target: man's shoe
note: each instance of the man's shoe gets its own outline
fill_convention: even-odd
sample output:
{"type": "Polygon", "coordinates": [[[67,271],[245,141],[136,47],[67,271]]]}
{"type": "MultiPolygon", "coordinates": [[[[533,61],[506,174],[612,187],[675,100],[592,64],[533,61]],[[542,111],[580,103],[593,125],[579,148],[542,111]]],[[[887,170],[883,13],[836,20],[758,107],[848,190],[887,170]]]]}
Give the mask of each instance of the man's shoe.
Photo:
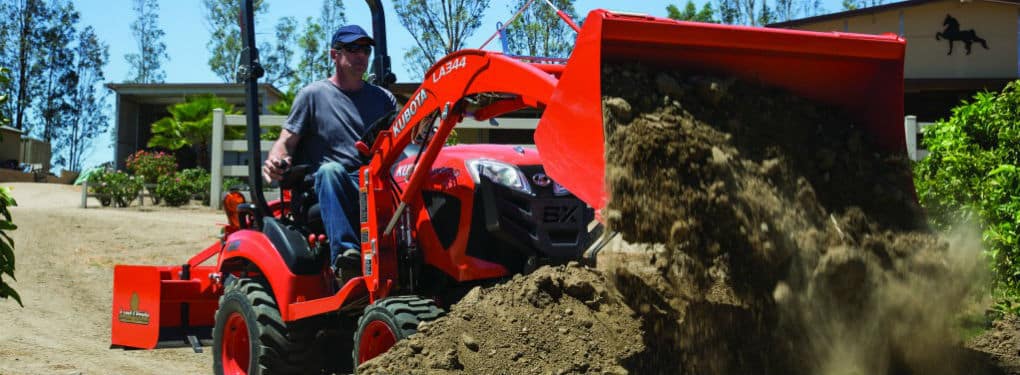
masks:
{"type": "Polygon", "coordinates": [[[333,262],[332,268],[339,287],[341,287],[353,278],[361,275],[361,252],[355,249],[347,249],[335,258],[333,262]]]}
{"type": "Polygon", "coordinates": [[[355,249],[346,249],[334,259],[334,268],[346,270],[360,270],[361,252],[355,249]]]}

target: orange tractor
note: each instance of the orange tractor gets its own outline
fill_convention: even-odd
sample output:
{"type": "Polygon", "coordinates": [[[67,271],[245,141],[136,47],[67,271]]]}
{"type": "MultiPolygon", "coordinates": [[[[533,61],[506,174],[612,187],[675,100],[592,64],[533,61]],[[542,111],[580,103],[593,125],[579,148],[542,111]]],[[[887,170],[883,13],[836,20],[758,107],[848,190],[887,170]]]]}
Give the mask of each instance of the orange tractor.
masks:
{"type": "MultiPolygon", "coordinates": [[[[315,203],[267,202],[262,195],[255,90],[259,71],[252,33],[251,0],[246,0],[243,23],[247,56],[239,74],[248,82],[248,139],[253,203],[233,204],[231,225],[219,240],[180,266],[116,265],[112,314],[112,345],[137,349],[189,344],[198,350],[211,340],[216,374],[310,373],[350,371],[417,331],[418,323],[437,319],[471,287],[495,283],[541,265],[591,257],[601,244],[600,214],[609,198],[605,189],[601,72],[602,63],[640,61],[648,65],[728,75],[774,85],[856,115],[876,144],[895,153],[904,150],[902,115],[904,41],[894,35],[881,36],[808,32],[685,22],[606,10],[591,11],[579,31],[571,57],[564,62],[520,58],[486,50],[462,50],[444,57],[427,72],[421,86],[395,115],[375,125],[358,146],[366,161],[360,170],[362,275],[338,284],[330,267],[321,222],[315,203]],[[534,138],[536,147],[500,145],[443,146],[449,134],[466,116],[482,121],[528,107],[542,112],[534,138]]],[[[381,84],[391,83],[381,1],[369,0],[377,49],[373,69],[381,84]]]]}

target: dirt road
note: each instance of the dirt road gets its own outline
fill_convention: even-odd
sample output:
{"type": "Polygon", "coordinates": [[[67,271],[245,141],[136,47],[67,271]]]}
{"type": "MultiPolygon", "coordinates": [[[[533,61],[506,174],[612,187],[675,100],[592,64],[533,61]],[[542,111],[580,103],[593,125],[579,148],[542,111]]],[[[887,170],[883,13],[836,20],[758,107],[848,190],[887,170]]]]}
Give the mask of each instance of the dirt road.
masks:
{"type": "Polygon", "coordinates": [[[90,202],[90,209],[79,209],[80,191],[78,187],[52,184],[1,183],[13,187],[13,195],[20,205],[10,210],[19,229],[13,231],[17,260],[15,289],[20,293],[25,306],[20,308],[13,300],[0,301],[0,374],[198,374],[211,372],[210,349],[199,355],[187,348],[148,351],[109,349],[113,264],[179,264],[212,242],[218,231],[216,224],[226,221],[222,215],[205,207],[169,208],[148,206],[123,209],[99,208],[98,202],[90,202]]]}

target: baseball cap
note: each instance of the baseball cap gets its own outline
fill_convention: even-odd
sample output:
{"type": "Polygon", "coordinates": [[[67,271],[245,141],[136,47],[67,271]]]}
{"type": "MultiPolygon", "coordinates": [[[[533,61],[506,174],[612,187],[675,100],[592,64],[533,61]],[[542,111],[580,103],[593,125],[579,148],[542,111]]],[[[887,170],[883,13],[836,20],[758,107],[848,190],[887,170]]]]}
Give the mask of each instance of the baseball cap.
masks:
{"type": "Polygon", "coordinates": [[[351,24],[353,25],[346,25],[339,28],[332,36],[332,45],[343,44],[348,44],[356,41],[360,39],[367,38],[372,45],[374,45],[374,41],[360,26],[351,24]]]}

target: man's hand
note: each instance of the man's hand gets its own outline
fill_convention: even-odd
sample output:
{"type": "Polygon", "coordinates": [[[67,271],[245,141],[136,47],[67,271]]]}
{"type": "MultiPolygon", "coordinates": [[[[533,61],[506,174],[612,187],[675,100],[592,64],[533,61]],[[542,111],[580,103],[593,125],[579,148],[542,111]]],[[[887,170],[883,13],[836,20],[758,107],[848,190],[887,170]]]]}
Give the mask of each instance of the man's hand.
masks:
{"type": "Polygon", "coordinates": [[[290,166],[291,157],[286,157],[282,159],[279,158],[269,157],[264,163],[262,170],[264,180],[268,183],[272,183],[272,181],[281,181],[283,172],[290,166]]]}

